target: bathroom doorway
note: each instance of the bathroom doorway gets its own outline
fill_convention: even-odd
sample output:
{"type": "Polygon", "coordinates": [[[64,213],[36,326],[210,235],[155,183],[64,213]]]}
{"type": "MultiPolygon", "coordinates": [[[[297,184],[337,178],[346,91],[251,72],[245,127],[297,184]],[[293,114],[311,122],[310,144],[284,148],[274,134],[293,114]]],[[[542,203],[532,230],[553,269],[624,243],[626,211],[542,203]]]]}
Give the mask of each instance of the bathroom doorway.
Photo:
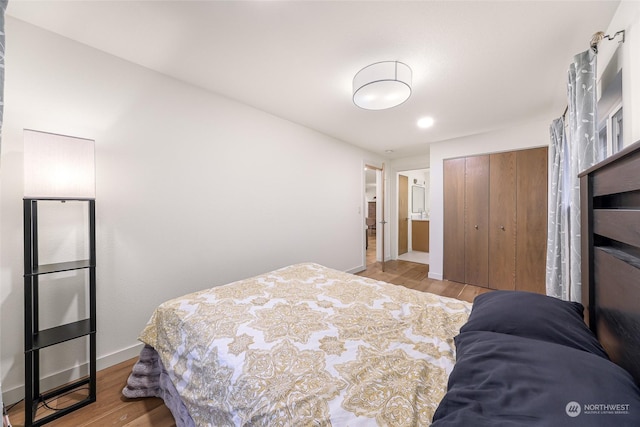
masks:
{"type": "Polygon", "coordinates": [[[429,231],[430,209],[429,193],[430,173],[429,168],[398,172],[398,201],[397,205],[399,226],[398,237],[398,259],[423,264],[429,264],[429,231]]]}

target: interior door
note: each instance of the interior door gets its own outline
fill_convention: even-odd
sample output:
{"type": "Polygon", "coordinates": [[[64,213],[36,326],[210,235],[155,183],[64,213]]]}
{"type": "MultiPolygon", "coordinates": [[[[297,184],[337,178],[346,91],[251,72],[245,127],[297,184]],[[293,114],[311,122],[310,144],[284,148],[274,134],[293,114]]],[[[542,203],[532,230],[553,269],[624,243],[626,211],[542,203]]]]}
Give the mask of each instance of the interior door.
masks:
{"type": "Polygon", "coordinates": [[[465,279],[465,260],[464,256],[465,234],[464,207],[465,181],[465,159],[463,158],[445,160],[443,165],[444,201],[444,249],[443,258],[444,263],[443,268],[444,279],[464,283],[465,279]]]}
{"type": "Polygon", "coordinates": [[[465,211],[465,283],[487,287],[488,283],[488,228],[489,206],[489,155],[467,157],[465,161],[465,211]]]}
{"type": "Polygon", "coordinates": [[[489,258],[490,262],[489,277],[489,287],[493,289],[508,290],[514,290],[516,282],[516,162],[517,153],[513,152],[490,154],[490,194],[489,205],[490,209],[489,222],[489,258]]]}
{"type": "Polygon", "coordinates": [[[399,175],[398,192],[398,255],[400,255],[408,252],[408,190],[408,177],[404,175],[399,175]]]}
{"type": "Polygon", "coordinates": [[[517,159],[517,254],[516,277],[516,289],[545,294],[547,233],[547,213],[548,209],[547,200],[547,186],[548,172],[547,168],[548,156],[548,147],[518,151],[517,159]]]}

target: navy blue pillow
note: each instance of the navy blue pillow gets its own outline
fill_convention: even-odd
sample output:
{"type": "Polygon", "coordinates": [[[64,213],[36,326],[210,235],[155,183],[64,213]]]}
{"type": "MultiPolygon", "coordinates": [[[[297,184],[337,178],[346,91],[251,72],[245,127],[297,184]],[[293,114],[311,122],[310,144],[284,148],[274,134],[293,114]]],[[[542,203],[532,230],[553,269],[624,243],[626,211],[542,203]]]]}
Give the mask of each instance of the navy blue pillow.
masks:
{"type": "Polygon", "coordinates": [[[434,414],[432,427],[459,426],[489,427],[502,426],[569,426],[593,427],[612,426],[640,426],[640,390],[629,373],[612,362],[594,354],[557,344],[505,334],[481,331],[463,332],[455,339],[457,351],[457,361],[449,378],[448,391],[434,414]]]}
{"type": "Polygon", "coordinates": [[[477,331],[489,331],[502,333],[554,343],[585,351],[608,359],[607,354],[593,333],[586,325],[583,318],[583,307],[581,303],[564,301],[557,298],[530,292],[514,291],[494,291],[480,295],[475,298],[470,316],[467,323],[461,328],[460,332],[477,331]]]}

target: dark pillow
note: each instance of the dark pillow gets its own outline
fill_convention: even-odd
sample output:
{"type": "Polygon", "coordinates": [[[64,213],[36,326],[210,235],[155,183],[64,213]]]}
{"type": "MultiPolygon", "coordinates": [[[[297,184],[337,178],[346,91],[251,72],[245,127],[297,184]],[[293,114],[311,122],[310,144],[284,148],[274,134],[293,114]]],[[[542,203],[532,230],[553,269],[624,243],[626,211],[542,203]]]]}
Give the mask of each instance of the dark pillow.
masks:
{"type": "Polygon", "coordinates": [[[564,301],[556,298],[530,292],[514,291],[493,291],[480,295],[475,298],[470,316],[467,323],[461,328],[460,332],[477,331],[492,331],[550,342],[589,352],[608,359],[607,354],[594,335],[586,325],[583,319],[583,307],[581,303],[564,301]]]}
{"type": "Polygon", "coordinates": [[[448,391],[434,414],[432,427],[459,426],[582,426],[640,426],[640,390],[628,372],[610,361],[590,353],[561,345],[499,333],[479,331],[461,333],[456,339],[457,361],[449,378],[448,391]]]}

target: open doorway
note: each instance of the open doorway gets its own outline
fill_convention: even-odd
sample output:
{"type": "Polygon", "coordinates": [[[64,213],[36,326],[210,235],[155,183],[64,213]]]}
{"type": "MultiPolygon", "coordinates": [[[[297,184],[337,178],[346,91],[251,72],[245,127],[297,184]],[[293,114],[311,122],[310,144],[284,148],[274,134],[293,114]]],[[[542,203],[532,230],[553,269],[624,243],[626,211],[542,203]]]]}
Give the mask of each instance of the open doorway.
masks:
{"type": "Polygon", "coordinates": [[[429,235],[430,207],[429,196],[430,172],[428,168],[398,172],[398,202],[397,206],[398,212],[398,259],[424,264],[429,264],[429,235]]]}
{"type": "Polygon", "coordinates": [[[383,255],[382,250],[384,240],[383,219],[382,212],[383,206],[382,169],[374,166],[365,165],[365,196],[364,207],[365,247],[365,267],[369,266],[377,262],[382,260],[383,255]]]}

